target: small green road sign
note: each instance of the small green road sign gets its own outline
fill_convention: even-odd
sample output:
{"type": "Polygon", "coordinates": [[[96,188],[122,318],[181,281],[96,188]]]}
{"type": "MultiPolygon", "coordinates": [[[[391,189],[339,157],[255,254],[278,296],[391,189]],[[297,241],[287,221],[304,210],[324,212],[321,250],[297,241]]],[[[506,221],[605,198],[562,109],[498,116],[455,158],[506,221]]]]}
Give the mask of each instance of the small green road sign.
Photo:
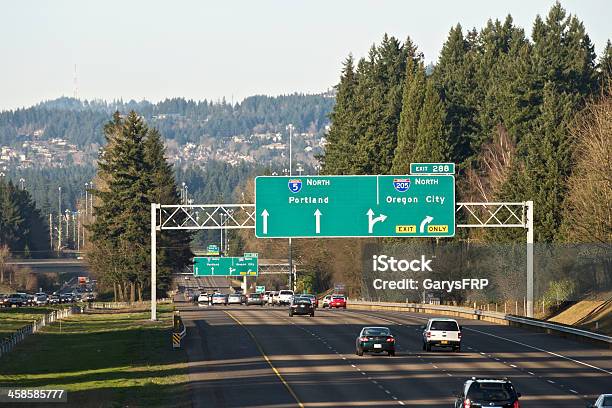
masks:
{"type": "Polygon", "coordinates": [[[410,163],[410,171],[411,175],[426,174],[455,174],[455,163],[410,163]]]}
{"type": "Polygon", "coordinates": [[[217,257],[220,253],[219,247],[216,245],[212,244],[207,246],[207,255],[215,256],[216,255],[217,257]]]}
{"type": "Polygon", "coordinates": [[[249,257],[254,258],[258,257],[258,253],[244,253],[244,257],[249,257]]]}
{"type": "Polygon", "coordinates": [[[265,286],[256,286],[256,293],[264,293],[265,291],[265,286]]]}
{"type": "Polygon", "coordinates": [[[255,186],[256,236],[260,238],[271,238],[356,237],[452,237],[455,233],[455,184],[453,175],[426,175],[392,176],[316,176],[294,177],[262,176],[256,178],[255,186]]]}
{"type": "Polygon", "coordinates": [[[194,276],[258,276],[258,258],[242,257],[194,257],[194,267],[193,265],[194,276]]]}

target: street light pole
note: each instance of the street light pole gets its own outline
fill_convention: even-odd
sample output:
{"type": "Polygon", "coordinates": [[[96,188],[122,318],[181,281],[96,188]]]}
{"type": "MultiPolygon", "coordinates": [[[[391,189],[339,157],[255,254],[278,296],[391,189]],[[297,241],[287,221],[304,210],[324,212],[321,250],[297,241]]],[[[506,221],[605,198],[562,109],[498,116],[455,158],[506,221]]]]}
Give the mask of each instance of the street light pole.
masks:
{"type": "Polygon", "coordinates": [[[62,219],[61,206],[61,186],[59,186],[58,189],[59,193],[58,198],[58,205],[59,203],[58,210],[58,249],[57,247],[58,253],[59,253],[61,249],[62,233],[62,222],[61,217],[62,219]]]}
{"type": "MultiPolygon", "coordinates": [[[[288,241],[289,253],[288,255],[289,259],[289,269],[290,273],[289,277],[290,281],[290,286],[292,290],[295,290],[295,281],[293,273],[292,250],[292,240],[290,237],[288,241]]],[[[289,131],[289,176],[292,177],[292,136],[294,127],[293,124],[289,124],[287,127],[289,131]]]]}

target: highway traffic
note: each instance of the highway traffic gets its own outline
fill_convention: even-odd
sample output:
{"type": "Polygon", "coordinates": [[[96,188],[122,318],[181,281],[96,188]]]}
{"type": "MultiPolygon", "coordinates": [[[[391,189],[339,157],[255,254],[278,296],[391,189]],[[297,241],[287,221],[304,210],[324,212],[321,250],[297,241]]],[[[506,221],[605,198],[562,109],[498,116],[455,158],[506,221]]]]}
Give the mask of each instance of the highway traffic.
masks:
{"type": "Polygon", "coordinates": [[[189,357],[189,373],[193,402],[195,407],[294,406],[332,407],[345,406],[404,406],[437,407],[467,406],[458,402],[458,396],[472,377],[509,380],[520,397],[520,407],[582,407],[594,401],[602,393],[609,391],[612,380],[612,351],[548,335],[478,321],[457,319],[463,333],[460,351],[435,347],[430,351],[423,351],[423,327],[432,316],[412,313],[359,311],[348,309],[317,309],[315,317],[289,316],[285,307],[208,306],[184,302],[178,306],[188,331],[184,345],[189,357]],[[356,340],[364,326],[387,327],[395,338],[395,356],[389,356],[385,353],[365,353],[362,357],[356,354],[356,340]]]}

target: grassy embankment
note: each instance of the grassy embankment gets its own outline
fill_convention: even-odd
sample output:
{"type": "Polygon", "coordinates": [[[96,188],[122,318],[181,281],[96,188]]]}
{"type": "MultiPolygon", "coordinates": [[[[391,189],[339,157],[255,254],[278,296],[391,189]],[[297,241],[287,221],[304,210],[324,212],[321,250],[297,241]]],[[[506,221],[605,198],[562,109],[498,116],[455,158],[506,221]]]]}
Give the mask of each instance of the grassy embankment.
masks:
{"type": "Polygon", "coordinates": [[[33,323],[33,321],[42,319],[42,316],[51,312],[54,310],[71,306],[69,305],[59,305],[55,306],[35,307],[4,308],[0,308],[0,338],[7,334],[12,332],[28,324],[33,323]]]}
{"type": "Polygon", "coordinates": [[[64,389],[68,392],[68,407],[183,407],[190,406],[190,397],[186,387],[187,381],[186,356],[183,350],[172,350],[170,338],[172,323],[172,305],[160,305],[159,310],[160,319],[156,322],[150,322],[148,313],[112,313],[76,315],[63,320],[62,325],[54,324],[45,328],[42,332],[29,337],[15,348],[13,352],[3,357],[0,366],[0,387],[14,387],[64,389]]]}

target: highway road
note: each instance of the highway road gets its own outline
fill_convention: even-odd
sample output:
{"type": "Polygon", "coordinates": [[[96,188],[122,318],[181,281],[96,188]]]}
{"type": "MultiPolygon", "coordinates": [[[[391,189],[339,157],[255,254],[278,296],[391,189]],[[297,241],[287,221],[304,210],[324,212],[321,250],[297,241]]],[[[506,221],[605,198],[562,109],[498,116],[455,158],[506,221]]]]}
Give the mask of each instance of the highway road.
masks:
{"type": "Polygon", "coordinates": [[[485,322],[457,319],[464,327],[463,350],[458,353],[443,351],[423,352],[419,327],[428,316],[413,313],[318,309],[315,317],[288,317],[286,308],[250,306],[200,306],[183,303],[178,305],[188,330],[184,345],[189,357],[190,385],[194,407],[285,407],[296,406],[319,407],[393,407],[398,406],[453,407],[453,396],[467,378],[474,376],[508,377],[522,394],[521,407],[583,407],[600,393],[612,391],[612,351],[552,336],[485,322]],[[397,340],[398,352],[396,356],[376,355],[356,356],[354,342],[359,330],[366,325],[384,325],[390,327],[397,340]]]}

